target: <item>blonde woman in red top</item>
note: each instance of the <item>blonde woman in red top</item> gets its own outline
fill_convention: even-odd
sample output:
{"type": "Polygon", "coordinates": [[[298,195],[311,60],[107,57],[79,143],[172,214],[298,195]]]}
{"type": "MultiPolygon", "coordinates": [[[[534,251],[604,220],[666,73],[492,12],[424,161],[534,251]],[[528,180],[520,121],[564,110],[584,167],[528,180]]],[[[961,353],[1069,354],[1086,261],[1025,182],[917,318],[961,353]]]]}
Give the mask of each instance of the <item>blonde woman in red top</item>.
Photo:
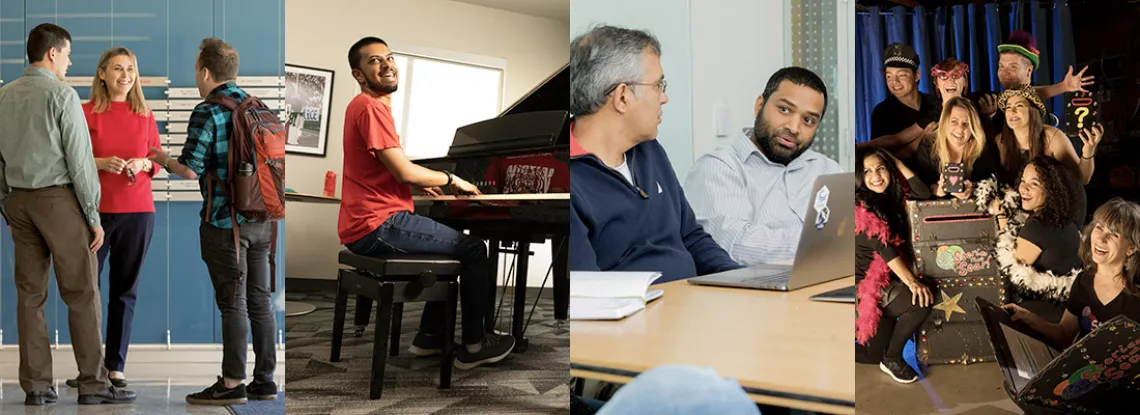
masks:
{"type": "MultiPolygon", "coordinates": [[[[110,260],[108,309],[105,318],[107,325],[106,349],[104,361],[110,381],[117,387],[126,387],[126,380],[123,372],[130,336],[140,271],[153,232],[155,207],[152,192],[151,180],[159,169],[148,157],[149,147],[160,147],[156,121],[147,105],[139,83],[137,59],[127,48],[112,48],[101,56],[91,90],[91,100],[82,105],[90,132],[92,146],[101,186],[100,216],[105,232],[105,242],[97,254],[100,275],[109,254],[110,260]]],[[[73,387],[78,384],[72,379],[66,382],[73,387]]]]}

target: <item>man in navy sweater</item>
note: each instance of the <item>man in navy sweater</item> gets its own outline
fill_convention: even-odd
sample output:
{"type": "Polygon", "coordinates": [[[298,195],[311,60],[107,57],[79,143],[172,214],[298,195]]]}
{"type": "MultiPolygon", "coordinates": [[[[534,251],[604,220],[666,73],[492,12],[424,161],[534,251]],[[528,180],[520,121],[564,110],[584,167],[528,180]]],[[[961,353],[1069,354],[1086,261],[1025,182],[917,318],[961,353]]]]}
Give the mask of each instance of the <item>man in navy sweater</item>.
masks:
{"type": "Polygon", "coordinates": [[[662,106],[668,101],[664,76],[660,61],[661,48],[657,39],[645,32],[602,25],[578,37],[571,44],[571,87],[570,110],[576,119],[571,125],[571,180],[570,269],[577,271],[659,271],[664,274],[658,283],[740,268],[697,222],[663,147],[656,141],[662,106]]]}

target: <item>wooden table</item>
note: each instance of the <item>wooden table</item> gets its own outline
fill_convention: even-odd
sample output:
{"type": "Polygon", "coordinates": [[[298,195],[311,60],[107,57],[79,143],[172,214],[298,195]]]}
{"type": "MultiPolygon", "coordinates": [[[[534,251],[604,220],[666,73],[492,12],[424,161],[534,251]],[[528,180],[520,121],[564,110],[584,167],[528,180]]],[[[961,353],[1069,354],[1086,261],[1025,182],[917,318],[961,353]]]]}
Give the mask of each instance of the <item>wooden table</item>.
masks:
{"type": "Polygon", "coordinates": [[[341,200],[338,198],[319,195],[309,194],[294,192],[285,192],[285,200],[290,201],[314,203],[318,203],[339,204],[341,200]]]}
{"type": "Polygon", "coordinates": [[[855,414],[854,304],[818,302],[808,299],[812,295],[854,284],[854,276],[786,293],[769,291],[698,286],[676,281],[653,287],[665,290],[664,296],[648,305],[646,309],[621,321],[575,321],[571,323],[571,376],[617,383],[627,383],[640,373],[666,363],[714,368],[720,376],[736,379],[755,402],[810,411],[841,414],[855,414]]]}

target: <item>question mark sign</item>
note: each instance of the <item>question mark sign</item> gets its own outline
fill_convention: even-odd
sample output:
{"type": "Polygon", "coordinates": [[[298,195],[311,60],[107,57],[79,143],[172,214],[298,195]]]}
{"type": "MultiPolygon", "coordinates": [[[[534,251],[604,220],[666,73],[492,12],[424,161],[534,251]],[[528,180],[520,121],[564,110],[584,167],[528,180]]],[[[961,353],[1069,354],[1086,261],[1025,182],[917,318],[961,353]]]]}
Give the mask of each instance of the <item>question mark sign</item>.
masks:
{"type": "Polygon", "coordinates": [[[1078,116],[1078,129],[1083,128],[1083,120],[1089,113],[1089,109],[1086,107],[1081,107],[1076,109],[1075,114],[1079,115],[1078,116]]]}

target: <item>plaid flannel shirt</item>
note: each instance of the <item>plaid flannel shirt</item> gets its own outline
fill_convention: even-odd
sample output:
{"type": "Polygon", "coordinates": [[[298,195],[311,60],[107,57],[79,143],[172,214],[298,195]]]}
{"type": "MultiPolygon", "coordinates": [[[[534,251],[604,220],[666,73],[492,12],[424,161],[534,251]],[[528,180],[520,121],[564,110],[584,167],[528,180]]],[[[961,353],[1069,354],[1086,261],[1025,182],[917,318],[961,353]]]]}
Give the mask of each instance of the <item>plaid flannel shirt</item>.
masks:
{"type": "MultiPolygon", "coordinates": [[[[220,105],[204,102],[197,105],[192,112],[188,125],[188,136],[178,161],[189,168],[197,174],[203,201],[203,205],[200,215],[203,221],[219,228],[230,229],[234,226],[231,219],[231,203],[226,189],[219,184],[228,181],[229,131],[232,127],[232,112],[220,105]],[[212,183],[207,181],[207,171],[215,174],[216,181],[212,183]],[[213,187],[212,201],[208,193],[209,186],[213,187]],[[210,201],[210,212],[206,211],[207,201],[210,201]]],[[[239,103],[249,96],[245,91],[237,87],[234,82],[228,82],[210,92],[206,99],[216,94],[225,94],[239,103]]],[[[254,221],[237,214],[239,225],[254,221]]]]}

